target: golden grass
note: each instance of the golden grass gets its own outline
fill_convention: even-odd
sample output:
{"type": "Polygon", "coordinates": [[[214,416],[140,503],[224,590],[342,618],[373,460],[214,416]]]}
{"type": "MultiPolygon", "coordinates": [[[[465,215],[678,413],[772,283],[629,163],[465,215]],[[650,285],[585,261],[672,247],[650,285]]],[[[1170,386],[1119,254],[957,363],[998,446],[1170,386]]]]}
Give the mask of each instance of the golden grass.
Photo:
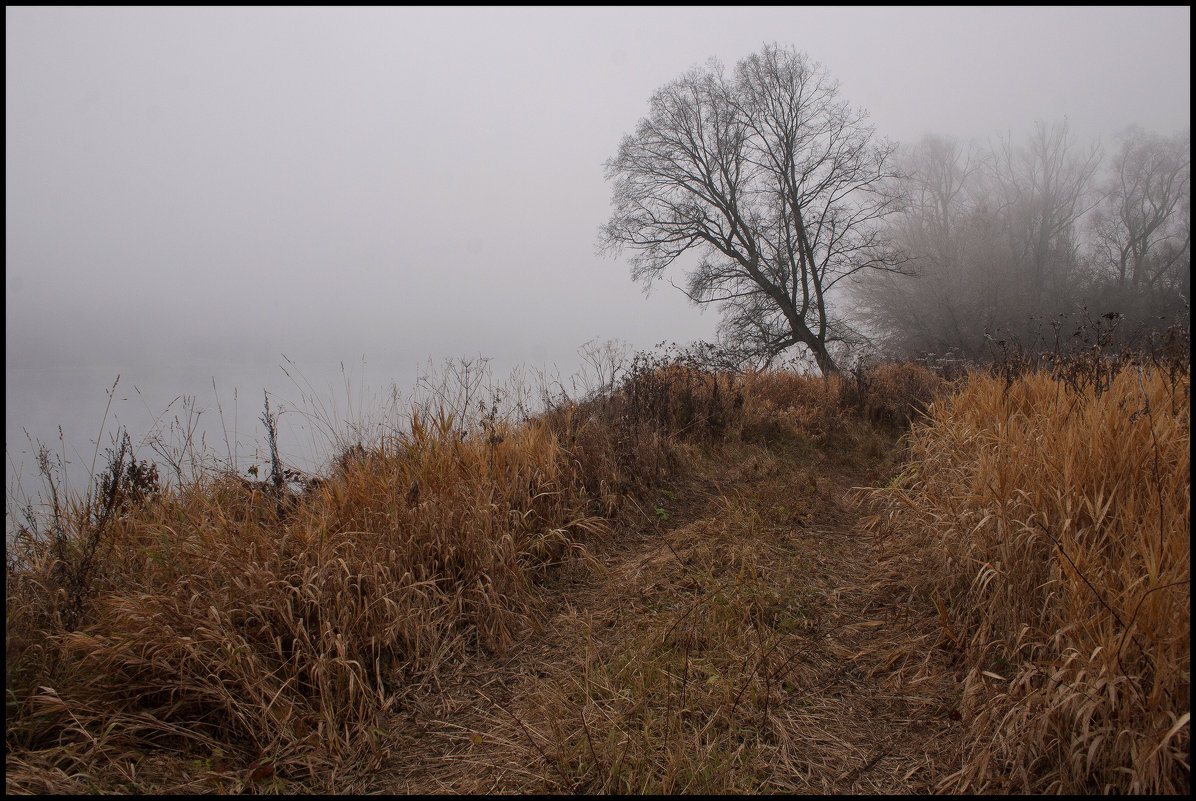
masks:
{"type": "Polygon", "coordinates": [[[743,422],[745,438],[772,442],[796,433],[813,439],[816,446],[823,447],[844,438],[853,446],[861,433],[867,433],[867,426],[860,426],[860,417],[893,430],[901,431],[919,415],[945,384],[936,374],[916,364],[885,363],[868,368],[858,369],[847,375],[821,378],[777,371],[750,372],[742,378],[742,391],[745,401],[743,422]]]}
{"type": "Polygon", "coordinates": [[[435,692],[477,649],[504,650],[536,619],[538,582],[555,565],[587,558],[585,541],[606,530],[608,518],[674,467],[672,437],[722,436],[730,411],[729,378],[653,366],[628,379],[619,392],[579,405],[572,403],[520,426],[490,418],[470,427],[445,408],[415,410],[406,434],[342,452],[333,472],[301,492],[212,472],[109,517],[77,502],[60,509],[41,537],[24,538],[9,554],[6,575],[7,788],[14,791],[189,788],[345,790],[348,775],[368,774],[396,745],[394,718],[409,696],[435,692]],[[188,755],[146,775],[144,753],[188,755]]]}
{"type": "Polygon", "coordinates": [[[962,709],[969,733],[964,766],[941,784],[939,790],[995,792],[1187,792],[1190,784],[1190,372],[1175,383],[1160,371],[1125,365],[1101,393],[1036,372],[1011,380],[973,374],[964,386],[934,405],[928,423],[914,427],[905,471],[888,487],[871,493],[881,510],[870,525],[889,536],[891,585],[908,590],[913,603],[938,606],[938,645],[963,651],[968,668],[962,709]]]}
{"type": "MultiPolygon", "coordinates": [[[[383,788],[374,774],[423,741],[415,712],[435,707],[468,668],[522,644],[548,624],[592,636],[591,647],[559,656],[553,691],[519,708],[527,726],[503,735],[522,749],[523,789],[714,792],[924,789],[858,726],[856,697],[875,715],[908,734],[938,703],[928,655],[901,661],[905,632],[875,629],[874,611],[820,587],[831,599],[811,618],[810,588],[856,568],[828,567],[820,532],[805,530],[815,512],[845,521],[852,517],[828,501],[823,474],[866,471],[943,385],[928,370],[891,364],[830,380],[778,371],[717,375],[680,364],[647,363],[611,394],[561,406],[518,426],[492,418],[470,427],[445,409],[413,411],[407,433],[343,451],[330,473],[299,492],[216,472],[154,495],[99,525],[91,509],[68,509],[60,541],[24,543],[10,556],[6,578],[7,789],[11,792],[178,791],[341,792],[383,788]],[[719,462],[731,487],[671,538],[639,603],[643,616],[610,621],[545,614],[544,595],[562,565],[594,585],[591,551],[621,536],[655,536],[684,515],[658,487],[709,459],[719,462]],[[909,661],[919,672],[906,688],[868,689],[871,673],[909,661]]],[[[1089,694],[1117,700],[1088,712],[1094,735],[1083,741],[1091,777],[1130,754],[1170,765],[1187,745],[1187,726],[1158,733],[1159,715],[1137,734],[1100,738],[1124,700],[1142,691],[1164,709],[1181,686],[1170,677],[1179,653],[1151,651],[1188,595],[1169,588],[1178,546],[1168,532],[1163,550],[1106,555],[1111,522],[1169,507],[1141,487],[1124,500],[1118,487],[1146,472],[1167,478],[1188,418],[1160,395],[1145,412],[1130,390],[1123,412],[1139,443],[1161,443],[1094,498],[1100,537],[1086,535],[1082,499],[1041,506],[1049,485],[1037,474],[1009,475],[997,513],[968,506],[983,494],[964,458],[982,452],[993,462],[1048,437],[1030,425],[1041,399],[1025,400],[1015,414],[991,398],[971,412],[971,433],[948,435],[941,426],[918,430],[911,445],[926,465],[889,490],[889,499],[924,511],[893,513],[894,527],[923,537],[918,565],[901,567],[928,604],[943,603],[943,636],[980,644],[965,707],[976,728],[972,752],[1033,742],[1021,736],[1047,701],[1021,701],[1039,687],[998,660],[1054,671],[1082,668],[1076,638],[1105,636],[1105,627],[1065,568],[1049,567],[1052,544],[1016,528],[1022,508],[1035,510],[1022,527],[1046,525],[1114,610],[1133,625],[1113,662],[1131,667],[1089,694]],[[1024,589],[1056,581],[1006,615],[1033,623],[1009,648],[1007,632],[964,603],[989,604],[1002,581],[971,582],[985,562],[1024,589]],[[1022,548],[992,558],[950,531],[993,528],[998,522],[1022,548]],[[1109,559],[1157,566],[1157,575],[1108,585],[1109,559]],[[1088,609],[1082,624],[1066,624],[1054,607],[1088,609]],[[1009,678],[1003,702],[988,673],[1009,678]]],[[[959,773],[943,789],[1066,786],[1018,781],[1018,770],[1041,773],[1046,745],[1026,767],[998,749],[988,767],[959,773]]],[[[1128,439],[1053,383],[1056,407],[1070,412],[1073,439],[1094,425],[1104,441],[1128,439]]],[[[1081,451],[1050,468],[1074,477],[1096,474],[1081,451]]],[[[1055,733],[1081,713],[1051,712],[1055,733]]],[[[929,750],[922,755],[927,777],[943,762],[929,750]]],[[[1123,787],[1102,779],[1085,787],[1123,787]]]]}
{"type": "Polygon", "coordinates": [[[803,645],[793,634],[809,626],[801,604],[800,559],[778,571],[778,547],[759,528],[760,519],[738,499],[722,499],[723,514],[676,531],[668,538],[678,543],[616,582],[639,593],[623,599],[617,614],[600,619],[573,609],[571,626],[584,633],[580,652],[554,665],[556,682],[546,694],[534,699],[535,707],[518,714],[531,746],[526,757],[540,768],[545,788],[557,791],[641,793],[752,792],[766,787],[775,765],[765,755],[777,738],[772,711],[796,692],[792,652],[803,645]]]}
{"type": "Polygon", "coordinates": [[[856,516],[844,503],[845,479],[826,456],[797,460],[790,451],[753,443],[735,443],[685,456],[686,477],[674,480],[654,501],[659,532],[639,531],[635,545],[595,553],[605,569],[561,600],[547,627],[504,692],[481,687],[472,705],[488,712],[439,722],[444,755],[470,766],[469,776],[440,770],[430,787],[450,792],[822,793],[924,791],[950,760],[951,734],[943,708],[951,684],[932,677],[902,686],[887,682],[885,664],[873,657],[877,645],[903,636],[902,628],[883,621],[867,585],[870,543],[851,529],[856,516]]]}
{"type": "MultiPolygon", "coordinates": [[[[108,771],[107,780],[122,785],[136,750],[149,743],[204,753],[232,744],[239,754],[224,761],[232,775],[253,774],[253,764],[307,785],[340,763],[368,770],[389,748],[383,723],[410,691],[451,671],[471,643],[492,649],[507,648],[534,609],[534,574],[553,563],[584,555],[583,539],[604,528],[601,520],[590,516],[555,433],[543,424],[496,428],[484,436],[461,437],[448,417],[413,416],[410,435],[342,460],[343,468],[301,499],[218,475],[154,500],[109,526],[91,591],[87,623],[76,628],[60,624],[67,594],[57,579],[60,565],[47,548],[33,550],[22,571],[8,571],[6,637],[10,720],[8,746],[40,755],[41,774],[108,771]]],[[[36,789],[37,777],[9,764],[9,789],[36,789]]]]}

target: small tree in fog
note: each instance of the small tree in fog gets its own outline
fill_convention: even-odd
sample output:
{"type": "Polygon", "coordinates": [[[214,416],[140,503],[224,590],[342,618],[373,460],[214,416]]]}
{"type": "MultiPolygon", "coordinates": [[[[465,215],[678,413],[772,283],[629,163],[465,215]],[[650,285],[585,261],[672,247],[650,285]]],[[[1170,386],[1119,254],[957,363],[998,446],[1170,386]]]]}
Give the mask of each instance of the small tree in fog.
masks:
{"type": "Polygon", "coordinates": [[[1127,300],[1136,295],[1172,295],[1186,302],[1190,297],[1190,133],[1167,138],[1132,127],[1122,136],[1105,184],[1106,197],[1095,223],[1097,266],[1103,270],[1127,300]]]}
{"type": "Polygon", "coordinates": [[[913,276],[878,272],[855,284],[856,310],[892,353],[904,356],[961,350],[961,342],[982,342],[985,326],[991,323],[991,305],[1003,288],[1004,276],[990,264],[999,242],[995,225],[977,213],[989,201],[982,189],[982,173],[988,169],[985,152],[948,137],[925,135],[917,144],[902,147],[895,157],[906,199],[902,213],[890,219],[892,239],[910,259],[907,265],[913,276]]]}
{"type": "Polygon", "coordinates": [[[632,277],[649,285],[682,255],[692,251],[698,262],[689,271],[684,292],[696,303],[722,306],[722,342],[746,358],[769,360],[793,345],[805,346],[824,374],[839,371],[828,345],[847,340],[852,330],[832,312],[829,300],[842,279],[867,268],[894,269],[896,259],[884,248],[876,222],[895,208],[896,198],[886,191],[892,145],[873,143],[873,129],[865,123],[866,115],[838,99],[838,84],[804,54],[773,44],[741,61],[730,78],[714,60],[657,90],[650,99],[650,110],[607,163],[607,179],[613,181],[613,213],[599,234],[605,249],[632,248],[632,277]]]}
{"type": "Polygon", "coordinates": [[[1047,313],[1059,311],[1073,293],[1080,245],[1076,222],[1095,205],[1097,198],[1092,191],[1094,175],[1100,164],[1100,152],[1096,143],[1085,149],[1074,143],[1065,120],[1057,124],[1036,123],[1034,132],[1021,147],[1015,147],[1010,137],[1003,138],[993,152],[994,194],[1000,201],[1008,248],[1006,256],[1015,269],[1014,278],[1021,289],[1019,313],[1047,313]]]}

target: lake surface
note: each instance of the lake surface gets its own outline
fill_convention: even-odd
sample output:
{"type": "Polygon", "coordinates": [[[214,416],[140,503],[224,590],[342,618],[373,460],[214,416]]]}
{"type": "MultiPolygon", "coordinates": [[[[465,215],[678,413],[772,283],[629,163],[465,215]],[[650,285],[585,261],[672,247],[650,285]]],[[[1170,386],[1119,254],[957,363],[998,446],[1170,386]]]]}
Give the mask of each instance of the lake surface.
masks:
{"type": "Polygon", "coordinates": [[[509,407],[520,391],[528,407],[537,407],[545,376],[573,394],[584,390],[592,379],[580,371],[580,358],[564,366],[536,367],[471,357],[467,374],[462,360],[392,363],[376,369],[368,362],[305,365],[280,359],[272,367],[201,361],[151,369],[121,369],[115,364],[70,369],[53,367],[6,367],[6,531],[11,533],[17,506],[46,497],[46,487],[37,470],[37,443],[44,444],[62,466],[67,486],[76,493],[85,492],[93,470],[98,474],[105,467],[104,451],[121,428],[129,432],[138,459],[157,462],[164,477],[175,473],[164,465],[163,451],[187,466],[198,455],[209,464],[234,465],[242,475],[255,464],[264,476],[269,471],[269,455],[263,423],[264,391],[269,393],[271,411],[278,413],[278,449],[285,465],[307,472],[324,471],[340,444],[401,427],[413,403],[441,395],[458,404],[463,398],[459,385],[466,379],[474,385],[473,409],[496,387],[502,387],[509,407]],[[188,431],[193,448],[184,454],[188,431]]]}

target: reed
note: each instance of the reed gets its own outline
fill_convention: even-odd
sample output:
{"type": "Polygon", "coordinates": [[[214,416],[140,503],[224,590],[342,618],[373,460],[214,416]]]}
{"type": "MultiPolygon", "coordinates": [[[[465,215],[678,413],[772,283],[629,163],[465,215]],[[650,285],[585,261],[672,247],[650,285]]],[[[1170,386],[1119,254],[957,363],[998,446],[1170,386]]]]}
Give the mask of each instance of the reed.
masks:
{"type": "MultiPolygon", "coordinates": [[[[513,428],[501,422],[485,435],[460,437],[450,415],[414,414],[409,435],[349,453],[338,470],[300,495],[218,474],[155,497],[107,524],[94,560],[85,613],[64,621],[72,601],[60,577],[67,554],[29,542],[23,563],[7,573],[8,748],[43,753],[43,769],[85,773],[148,741],[201,752],[220,745],[248,761],[265,759],[306,780],[337,764],[375,765],[388,751],[382,723],[409,693],[447,677],[472,647],[505,649],[534,610],[536,571],[584,555],[584,540],[604,529],[603,521],[585,513],[586,499],[570,472],[557,435],[542,423],[513,428]]],[[[86,542],[95,521],[77,509],[67,524],[86,542]]]]}
{"type": "Polygon", "coordinates": [[[967,667],[961,706],[969,731],[962,767],[941,784],[939,790],[985,792],[1187,792],[1190,784],[1190,375],[1124,362],[1098,382],[1082,382],[1038,369],[1014,376],[974,374],[951,395],[932,404],[928,420],[912,429],[905,471],[887,487],[870,493],[878,511],[869,524],[887,539],[889,582],[915,603],[939,609],[939,628],[919,642],[958,651],[967,667]]]}

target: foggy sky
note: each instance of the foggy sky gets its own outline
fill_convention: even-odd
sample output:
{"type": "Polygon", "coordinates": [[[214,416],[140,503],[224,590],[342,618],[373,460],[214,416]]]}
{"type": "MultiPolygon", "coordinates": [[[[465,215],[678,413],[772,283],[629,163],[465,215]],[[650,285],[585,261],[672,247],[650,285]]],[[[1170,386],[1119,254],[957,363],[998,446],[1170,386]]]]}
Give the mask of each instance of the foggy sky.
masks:
{"type": "Polygon", "coordinates": [[[640,347],[712,336],[718,317],[702,313],[666,284],[646,296],[630,279],[626,260],[595,255],[596,231],[610,211],[602,164],[644,113],[652,91],[714,55],[728,67],[773,40],[806,51],[840,81],[843,100],[868,110],[880,136],[910,142],[927,132],[970,138],[1026,133],[1036,120],[1068,120],[1078,139],[1106,142],[1131,122],[1167,135],[1190,125],[1190,8],[454,9],[6,8],[6,409],[8,438],[25,423],[12,417],[31,370],[93,371],[98,393],[120,371],[168,376],[277,375],[282,352],[315,372],[365,356],[379,384],[431,357],[483,353],[503,363],[573,364],[577,346],[591,338],[622,339],[640,347]]]}

